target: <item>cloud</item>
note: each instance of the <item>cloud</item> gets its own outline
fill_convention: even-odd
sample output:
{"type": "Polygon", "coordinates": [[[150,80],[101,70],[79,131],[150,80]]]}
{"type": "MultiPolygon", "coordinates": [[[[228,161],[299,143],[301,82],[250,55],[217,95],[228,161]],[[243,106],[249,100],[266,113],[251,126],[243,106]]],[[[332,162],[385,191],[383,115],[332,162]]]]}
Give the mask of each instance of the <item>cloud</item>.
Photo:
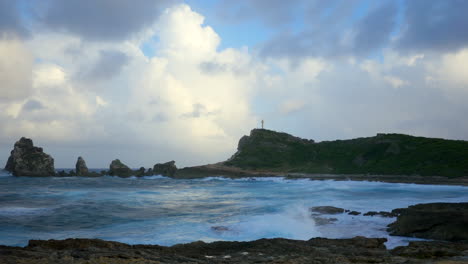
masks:
{"type": "MultiPolygon", "coordinates": [[[[56,158],[57,166],[72,167],[78,155],[83,155],[91,167],[106,167],[112,158],[119,158],[132,167],[151,166],[155,163],[175,159],[179,166],[218,162],[227,158],[235,151],[239,138],[264,119],[268,128],[318,140],[370,136],[380,132],[396,132],[427,136],[467,139],[468,125],[461,121],[468,114],[467,73],[464,67],[468,52],[463,48],[451,51],[427,50],[402,52],[394,43],[400,43],[393,2],[329,1],[300,1],[292,10],[300,6],[304,16],[304,27],[294,31],[286,28],[303,16],[293,17],[272,9],[259,16],[265,26],[272,27],[272,18],[284,18],[286,26],[278,26],[274,38],[256,47],[221,48],[222,37],[206,22],[204,16],[185,4],[174,5],[137,27],[122,29],[122,35],[97,36],[99,30],[108,26],[107,22],[95,22],[98,29],[92,34],[68,21],[63,26],[31,23],[35,29],[28,38],[10,38],[0,40],[0,113],[0,144],[9,146],[21,136],[31,137],[56,158]],[[156,51],[147,57],[141,49],[143,43],[156,51]],[[362,3],[368,3],[366,11],[362,12],[362,3]],[[379,33],[372,23],[385,30],[379,33]],[[271,44],[272,51],[265,49],[271,44]]],[[[244,1],[240,5],[260,7],[269,3],[244,1]]],[[[270,2],[272,6],[283,6],[285,2],[270,2]]],[[[1,152],[0,160],[5,160],[8,153],[1,152]]],[[[95,6],[108,4],[103,0],[95,6]]],[[[92,26],[85,20],[82,25],[92,26]]]]}
{"type": "Polygon", "coordinates": [[[28,35],[28,30],[24,27],[23,22],[20,15],[19,7],[20,1],[0,0],[0,38],[5,37],[23,37],[28,35]]]}
{"type": "Polygon", "coordinates": [[[130,58],[124,53],[120,51],[110,50],[101,50],[99,53],[99,57],[97,61],[94,65],[90,70],[78,75],[77,78],[92,82],[112,79],[115,75],[119,74],[121,70],[128,62],[130,58]]]}
{"type": "Polygon", "coordinates": [[[217,10],[220,18],[227,20],[233,23],[239,23],[256,18],[260,18],[265,24],[276,26],[289,23],[295,17],[294,11],[300,8],[300,5],[305,1],[299,0],[292,0],[288,1],[278,0],[244,0],[236,1],[222,0],[217,5],[217,10]]]}
{"type": "Polygon", "coordinates": [[[72,33],[87,39],[99,41],[108,41],[125,40],[147,27],[153,24],[163,9],[176,1],[156,0],[142,0],[135,2],[124,0],[69,0],[65,1],[59,0],[48,0],[48,7],[45,12],[41,17],[41,20],[48,28],[65,32],[72,33]]]}
{"type": "Polygon", "coordinates": [[[261,47],[260,53],[265,57],[288,57],[293,58],[312,57],[331,57],[329,58],[352,56],[360,56],[364,57],[369,55],[376,50],[389,45],[390,34],[394,29],[396,16],[398,9],[397,4],[392,1],[386,1],[372,2],[369,7],[369,11],[365,13],[364,17],[353,18],[358,10],[363,8],[364,1],[323,1],[321,2],[307,2],[303,15],[298,18],[304,25],[302,30],[294,30],[286,29],[278,32],[270,39],[265,42],[261,47]]]}
{"type": "Polygon", "coordinates": [[[25,98],[30,93],[32,85],[32,70],[33,58],[30,52],[20,40],[16,39],[0,39],[0,100],[16,100],[25,98]]]}
{"type": "Polygon", "coordinates": [[[435,0],[430,2],[423,0],[404,1],[406,6],[404,16],[403,29],[395,45],[399,50],[407,52],[422,52],[431,51],[454,52],[459,50],[468,46],[468,36],[465,31],[468,26],[468,18],[465,11],[468,10],[468,2],[461,0],[435,0]]]}
{"type": "Polygon", "coordinates": [[[30,99],[23,105],[22,110],[25,111],[32,111],[39,110],[45,108],[41,102],[33,99],[30,99]]]}

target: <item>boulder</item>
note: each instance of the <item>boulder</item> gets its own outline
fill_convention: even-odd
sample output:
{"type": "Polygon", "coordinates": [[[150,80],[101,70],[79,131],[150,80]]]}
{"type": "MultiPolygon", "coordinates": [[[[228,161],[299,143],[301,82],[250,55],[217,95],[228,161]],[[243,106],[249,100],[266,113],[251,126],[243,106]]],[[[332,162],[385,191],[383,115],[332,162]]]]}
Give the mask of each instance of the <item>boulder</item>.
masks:
{"type": "Polygon", "coordinates": [[[399,214],[396,221],[388,226],[388,231],[390,235],[405,236],[441,240],[455,241],[464,240],[468,240],[468,203],[430,203],[428,204],[419,204],[411,206],[407,208],[393,210],[392,213],[399,214]]]}
{"type": "Polygon", "coordinates": [[[346,211],[342,208],[339,208],[331,206],[314,206],[316,207],[311,207],[309,210],[314,213],[325,214],[340,214],[345,212],[346,211]]]}
{"type": "Polygon", "coordinates": [[[4,169],[10,172],[15,176],[55,176],[54,159],[49,155],[43,152],[43,149],[39,147],[35,147],[32,140],[28,138],[23,137],[18,141],[16,142],[9,158],[4,169]]]}
{"type": "Polygon", "coordinates": [[[177,168],[175,164],[175,161],[172,161],[168,162],[160,164],[155,164],[153,168],[153,174],[156,175],[168,176],[170,177],[174,176],[177,171],[177,168]]]}
{"type": "Polygon", "coordinates": [[[89,171],[87,167],[86,163],[82,157],[80,157],[82,156],[78,157],[76,164],[76,175],[79,176],[87,176],[89,175],[89,171]]]}
{"type": "Polygon", "coordinates": [[[132,170],[127,166],[120,161],[119,159],[116,159],[111,162],[109,171],[109,175],[114,176],[125,177],[129,177],[133,175],[134,174],[132,170]]]}

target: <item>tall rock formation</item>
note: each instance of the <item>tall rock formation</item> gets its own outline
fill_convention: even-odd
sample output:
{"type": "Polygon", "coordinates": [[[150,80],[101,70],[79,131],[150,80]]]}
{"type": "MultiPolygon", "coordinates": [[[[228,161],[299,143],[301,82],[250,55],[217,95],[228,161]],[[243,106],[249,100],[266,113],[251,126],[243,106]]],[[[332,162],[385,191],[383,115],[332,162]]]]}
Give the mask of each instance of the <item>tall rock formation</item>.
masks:
{"type": "Polygon", "coordinates": [[[89,175],[89,171],[87,167],[86,163],[82,157],[80,156],[77,161],[76,166],[76,175],[79,176],[87,176],[89,175]]]}
{"type": "Polygon", "coordinates": [[[9,171],[15,176],[55,176],[54,159],[49,155],[43,152],[43,149],[39,147],[35,147],[32,140],[28,138],[23,137],[18,141],[16,142],[9,158],[5,167],[5,170],[9,171]]]}
{"type": "Polygon", "coordinates": [[[153,170],[153,174],[156,175],[168,176],[170,177],[174,176],[177,171],[177,168],[175,164],[175,161],[170,161],[165,163],[159,164],[159,163],[154,165],[153,170]]]}

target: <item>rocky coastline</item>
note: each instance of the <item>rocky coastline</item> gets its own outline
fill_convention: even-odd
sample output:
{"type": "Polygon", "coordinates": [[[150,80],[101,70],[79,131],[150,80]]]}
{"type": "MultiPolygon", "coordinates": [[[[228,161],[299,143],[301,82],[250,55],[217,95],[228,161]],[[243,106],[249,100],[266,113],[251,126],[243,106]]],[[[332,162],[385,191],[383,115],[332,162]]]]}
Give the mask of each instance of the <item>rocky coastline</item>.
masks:
{"type": "Polygon", "coordinates": [[[412,264],[423,263],[446,264],[457,264],[468,263],[468,244],[455,242],[425,241],[412,242],[408,245],[389,250],[385,246],[386,238],[374,238],[356,237],[348,239],[337,239],[315,238],[306,241],[277,238],[273,239],[262,239],[246,242],[217,242],[207,243],[200,241],[184,244],[180,244],[168,247],[155,245],[130,245],[122,243],[95,239],[37,240],[30,240],[26,247],[16,247],[0,246],[0,262],[5,264],[22,263],[68,263],[78,264],[91,263],[95,264],[102,263],[242,263],[314,263],[318,264],[355,263],[401,263],[412,264]]]}
{"type": "MultiPolygon", "coordinates": [[[[114,160],[109,164],[109,169],[98,172],[88,169],[84,157],[78,157],[74,170],[66,171],[56,171],[54,167],[54,159],[44,152],[42,148],[34,146],[32,140],[24,137],[16,142],[6,165],[4,169],[16,176],[32,176],[41,177],[54,176],[65,177],[78,176],[83,177],[116,176],[121,177],[162,175],[176,179],[190,179],[210,177],[244,178],[259,177],[284,177],[290,179],[328,180],[349,181],[376,181],[394,183],[407,183],[445,185],[461,185],[468,186],[468,173],[462,172],[468,157],[462,155],[458,157],[462,164],[459,171],[453,175],[421,175],[417,173],[409,174],[377,173],[370,167],[366,173],[351,173],[364,169],[363,157],[370,159],[369,154],[356,152],[357,157],[362,159],[353,158],[350,166],[356,169],[345,173],[330,168],[322,172],[314,172],[310,168],[309,163],[316,159],[317,152],[314,148],[321,144],[311,140],[303,139],[283,133],[262,129],[253,129],[250,136],[244,136],[239,141],[238,150],[229,160],[213,164],[181,168],[177,168],[174,161],[162,163],[157,163],[150,168],[141,167],[137,169],[132,169],[119,159],[114,160]],[[312,160],[302,169],[292,164],[285,166],[294,157],[301,160],[304,153],[310,156],[312,160]],[[271,165],[265,154],[270,152],[281,158],[271,165]],[[303,152],[311,147],[310,153],[303,152]],[[283,165],[278,167],[278,163],[283,165]]],[[[361,144],[364,150],[389,146],[380,158],[395,159],[401,152],[404,144],[410,144],[412,140],[421,140],[429,145],[433,142],[450,146],[455,145],[457,153],[465,149],[466,142],[445,140],[418,138],[393,134],[380,134],[373,138],[352,140],[346,144],[353,146],[361,144]]],[[[324,142],[332,151],[341,141],[335,142],[324,142]]],[[[411,148],[414,152],[414,146],[407,145],[411,148]]],[[[328,149],[320,149],[322,153],[328,149]]],[[[430,164],[431,159],[424,162],[430,164]]],[[[353,147],[347,147],[351,151],[353,147]]]]}

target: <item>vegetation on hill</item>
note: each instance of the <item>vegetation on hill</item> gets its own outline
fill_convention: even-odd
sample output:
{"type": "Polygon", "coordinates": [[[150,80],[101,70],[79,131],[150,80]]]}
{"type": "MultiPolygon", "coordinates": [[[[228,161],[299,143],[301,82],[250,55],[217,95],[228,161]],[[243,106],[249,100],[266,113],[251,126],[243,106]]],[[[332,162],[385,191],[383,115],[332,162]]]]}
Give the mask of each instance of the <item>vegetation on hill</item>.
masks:
{"type": "Polygon", "coordinates": [[[450,176],[448,177],[468,176],[468,141],[453,140],[419,137],[400,134],[382,134],[372,137],[345,140],[327,141],[316,143],[312,140],[301,139],[287,134],[264,129],[254,129],[249,136],[244,136],[239,142],[238,150],[228,161],[224,162],[225,165],[254,170],[265,170],[291,172],[318,173],[349,174],[413,175],[450,176]]]}

